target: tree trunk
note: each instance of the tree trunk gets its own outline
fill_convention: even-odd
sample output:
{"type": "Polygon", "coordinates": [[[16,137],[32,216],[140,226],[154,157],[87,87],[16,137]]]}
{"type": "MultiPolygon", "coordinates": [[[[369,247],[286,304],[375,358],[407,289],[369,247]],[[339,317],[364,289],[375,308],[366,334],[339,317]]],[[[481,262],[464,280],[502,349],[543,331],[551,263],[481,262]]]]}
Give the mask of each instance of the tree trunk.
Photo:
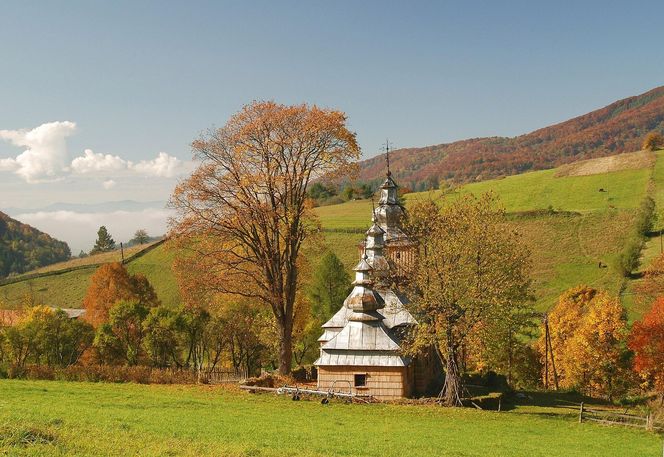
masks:
{"type": "Polygon", "coordinates": [[[292,318],[285,317],[283,322],[281,323],[280,328],[281,335],[280,342],[279,367],[279,373],[283,375],[287,375],[291,373],[292,359],[292,327],[293,325],[292,318]]]}
{"type": "Polygon", "coordinates": [[[460,397],[461,395],[461,379],[457,359],[457,351],[453,344],[448,346],[446,361],[446,369],[443,401],[446,406],[462,406],[460,397]]]}

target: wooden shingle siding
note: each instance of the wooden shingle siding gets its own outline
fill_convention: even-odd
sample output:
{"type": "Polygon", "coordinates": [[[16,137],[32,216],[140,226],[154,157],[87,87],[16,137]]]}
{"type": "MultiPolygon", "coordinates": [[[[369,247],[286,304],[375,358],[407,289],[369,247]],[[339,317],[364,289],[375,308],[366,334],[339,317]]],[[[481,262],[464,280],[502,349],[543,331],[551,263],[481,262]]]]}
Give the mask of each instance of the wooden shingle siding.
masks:
{"type": "Polygon", "coordinates": [[[381,400],[400,398],[408,396],[410,389],[407,373],[407,368],[403,367],[372,367],[333,367],[319,367],[318,376],[318,385],[319,389],[326,390],[334,388],[334,390],[347,392],[350,386],[353,393],[369,395],[381,400]],[[366,386],[358,388],[354,387],[354,374],[367,374],[366,386]]]}

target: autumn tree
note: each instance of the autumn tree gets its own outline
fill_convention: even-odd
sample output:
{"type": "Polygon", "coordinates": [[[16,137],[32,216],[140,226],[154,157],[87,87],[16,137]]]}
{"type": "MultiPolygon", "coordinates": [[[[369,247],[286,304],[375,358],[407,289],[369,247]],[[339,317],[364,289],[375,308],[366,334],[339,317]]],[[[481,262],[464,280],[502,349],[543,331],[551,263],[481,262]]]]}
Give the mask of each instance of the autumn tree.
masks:
{"type": "Polygon", "coordinates": [[[407,230],[418,243],[418,257],[409,287],[411,296],[411,309],[419,323],[408,341],[409,352],[416,352],[432,346],[436,347],[443,359],[445,371],[444,402],[448,405],[460,405],[462,381],[459,363],[460,351],[469,336],[473,334],[481,323],[488,325],[509,315],[513,308],[528,301],[530,282],[528,278],[529,252],[520,243],[518,235],[505,224],[504,211],[498,208],[496,198],[490,193],[481,197],[465,196],[440,208],[431,200],[418,201],[410,209],[407,230]]]}
{"type": "Polygon", "coordinates": [[[115,249],[115,242],[105,226],[101,226],[97,233],[97,240],[96,240],[93,248],[90,252],[90,254],[94,254],[111,251],[115,249]]]}
{"type": "Polygon", "coordinates": [[[664,148],[664,137],[661,133],[657,132],[650,132],[646,137],[642,145],[642,149],[650,151],[655,151],[659,149],[664,148]]]}
{"type": "Polygon", "coordinates": [[[7,352],[13,365],[21,367],[27,362],[65,367],[77,363],[82,354],[92,343],[94,331],[90,325],[85,322],[70,318],[62,309],[54,309],[41,305],[30,308],[15,326],[9,327],[4,330],[4,338],[7,352]]]}
{"type": "Polygon", "coordinates": [[[105,264],[99,267],[92,276],[83,303],[86,310],[85,319],[96,327],[108,320],[110,308],[120,300],[135,301],[148,308],[160,305],[159,301],[153,288],[143,274],[130,275],[125,267],[120,262],[105,264]]]}
{"type": "Polygon", "coordinates": [[[634,353],[634,369],[646,382],[658,390],[664,396],[664,297],[659,297],[652,304],[651,308],[643,319],[634,323],[629,339],[629,347],[634,353]]]}
{"type": "Polygon", "coordinates": [[[181,311],[168,308],[164,306],[160,306],[151,309],[143,323],[144,336],[143,340],[146,352],[150,359],[153,366],[164,368],[170,366],[175,366],[180,367],[182,364],[182,335],[185,325],[185,321],[181,311]]]}
{"type": "Polygon", "coordinates": [[[144,322],[150,310],[137,301],[122,300],[115,303],[109,311],[108,321],[99,327],[96,334],[94,344],[102,357],[107,363],[124,363],[130,366],[138,365],[141,361],[144,353],[143,340],[145,333],[144,322]]]}
{"type": "MultiPolygon", "coordinates": [[[[580,286],[569,290],[562,294],[558,303],[548,315],[548,319],[551,345],[560,386],[566,388],[577,388],[589,394],[599,394],[611,398],[624,390],[629,379],[628,358],[626,343],[627,330],[625,311],[618,299],[605,292],[586,286],[580,286]]],[[[543,329],[538,345],[542,358],[546,354],[545,333],[543,329]]]]}
{"type": "Polygon", "coordinates": [[[279,368],[281,373],[290,373],[292,360],[292,337],[295,300],[299,285],[298,259],[303,242],[315,228],[307,191],[312,178],[336,175],[349,170],[352,161],[360,157],[355,135],[346,128],[345,113],[306,105],[286,106],[270,102],[254,102],[233,116],[223,128],[210,131],[192,144],[194,154],[200,165],[188,179],[177,186],[170,202],[178,214],[171,226],[171,236],[190,254],[187,260],[197,274],[197,280],[209,288],[218,292],[253,299],[271,310],[279,330],[280,353],[279,368]]]}

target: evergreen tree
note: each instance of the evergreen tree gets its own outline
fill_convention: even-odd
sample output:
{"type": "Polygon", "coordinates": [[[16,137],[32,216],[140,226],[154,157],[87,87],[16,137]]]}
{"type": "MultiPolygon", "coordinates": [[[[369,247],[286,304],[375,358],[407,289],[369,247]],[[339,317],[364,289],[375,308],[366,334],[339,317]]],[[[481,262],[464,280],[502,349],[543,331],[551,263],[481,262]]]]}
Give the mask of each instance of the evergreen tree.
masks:
{"type": "Polygon", "coordinates": [[[333,252],[329,252],[324,255],[314,273],[312,282],[309,292],[309,297],[313,305],[313,314],[315,318],[322,321],[326,320],[334,314],[339,308],[349,292],[350,286],[350,277],[338,257],[333,252]]]}
{"type": "Polygon", "coordinates": [[[92,250],[91,253],[92,254],[111,251],[115,249],[115,242],[109,233],[105,226],[101,226],[97,233],[98,237],[92,250]]]}

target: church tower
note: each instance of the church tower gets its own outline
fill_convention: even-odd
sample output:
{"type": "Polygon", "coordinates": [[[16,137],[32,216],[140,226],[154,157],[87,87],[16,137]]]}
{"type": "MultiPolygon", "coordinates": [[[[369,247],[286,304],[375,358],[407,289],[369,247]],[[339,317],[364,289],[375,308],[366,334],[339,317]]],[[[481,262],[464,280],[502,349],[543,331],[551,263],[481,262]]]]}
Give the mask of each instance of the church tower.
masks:
{"type": "Polygon", "coordinates": [[[399,277],[406,278],[413,261],[415,246],[401,228],[406,210],[398,203],[397,186],[391,176],[388,154],[388,167],[386,180],[381,187],[381,195],[378,207],[372,210],[372,223],[360,248],[361,259],[355,268],[355,279],[352,290],[337,313],[322,326],[323,332],[320,338],[320,358],[314,363],[318,368],[318,389],[352,389],[353,393],[369,395],[381,399],[398,398],[423,394],[435,378],[439,363],[431,357],[432,353],[415,358],[404,355],[401,349],[402,338],[417,322],[406,308],[406,298],[395,290],[399,277]]]}

